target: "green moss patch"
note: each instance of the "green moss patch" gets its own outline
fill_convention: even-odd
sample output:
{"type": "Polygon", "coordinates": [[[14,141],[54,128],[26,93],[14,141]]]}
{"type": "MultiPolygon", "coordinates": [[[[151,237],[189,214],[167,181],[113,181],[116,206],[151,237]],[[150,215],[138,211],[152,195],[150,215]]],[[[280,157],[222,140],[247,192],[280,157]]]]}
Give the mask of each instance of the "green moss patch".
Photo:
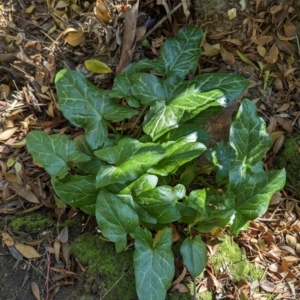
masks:
{"type": "Polygon", "coordinates": [[[234,282],[239,282],[237,281],[243,280],[251,282],[255,280],[261,280],[264,273],[261,269],[257,269],[253,263],[249,262],[242,250],[237,244],[232,241],[230,236],[225,236],[225,240],[223,242],[220,246],[216,254],[211,257],[211,260],[216,272],[221,272],[221,267],[227,266],[226,267],[232,276],[234,282]]]}
{"type": "Polygon", "coordinates": [[[9,223],[9,227],[13,230],[18,231],[22,231],[28,233],[34,233],[44,229],[45,228],[53,223],[53,220],[49,217],[37,212],[33,212],[33,213],[27,215],[21,216],[13,216],[9,223]]]}

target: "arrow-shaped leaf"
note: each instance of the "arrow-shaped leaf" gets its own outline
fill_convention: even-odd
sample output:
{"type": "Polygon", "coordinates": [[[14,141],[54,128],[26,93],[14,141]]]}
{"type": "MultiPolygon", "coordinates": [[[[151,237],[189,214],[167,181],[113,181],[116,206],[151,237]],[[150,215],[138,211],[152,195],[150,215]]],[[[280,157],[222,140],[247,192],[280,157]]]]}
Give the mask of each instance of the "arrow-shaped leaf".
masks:
{"type": "Polygon", "coordinates": [[[65,117],[75,125],[85,129],[87,141],[92,149],[96,149],[105,142],[108,132],[106,120],[117,122],[126,118],[130,118],[137,113],[135,110],[118,104],[109,96],[109,92],[97,88],[90,83],[82,73],[70,70],[61,70],[56,76],[55,83],[59,100],[58,104],[65,117]]]}
{"type": "Polygon", "coordinates": [[[201,274],[205,267],[208,259],[207,254],[206,247],[200,236],[195,236],[195,238],[194,239],[188,238],[185,239],[180,248],[180,252],[183,258],[183,261],[188,270],[191,275],[195,278],[201,274]]]}
{"type": "Polygon", "coordinates": [[[75,144],[68,136],[60,134],[49,135],[44,132],[38,131],[32,131],[27,135],[26,140],[26,144],[35,162],[41,164],[50,175],[55,176],[62,178],[66,176],[69,170],[68,162],[74,162],[76,163],[81,162],[86,162],[90,160],[89,156],[83,153],[79,152],[75,144]]]}
{"type": "Polygon", "coordinates": [[[178,77],[182,79],[188,74],[194,72],[198,65],[198,61],[202,51],[201,52],[200,43],[203,37],[203,32],[201,28],[197,27],[185,27],[180,29],[177,35],[173,38],[169,38],[162,46],[160,50],[160,55],[155,63],[154,69],[170,77],[178,77]]]}
{"type": "Polygon", "coordinates": [[[271,145],[271,139],[266,130],[265,122],[261,118],[257,116],[256,107],[254,103],[247,99],[244,98],[230,130],[230,137],[229,139],[231,147],[235,150],[236,154],[235,164],[240,164],[244,173],[248,169],[255,173],[263,170],[262,158],[271,145]]]}
{"type": "Polygon", "coordinates": [[[136,287],[139,300],[165,300],[166,292],[171,285],[174,274],[174,256],[171,248],[172,242],[172,232],[171,228],[166,228],[158,232],[154,240],[152,238],[151,234],[148,230],[137,227],[135,233],[135,250],[133,258],[136,282],[136,287]]]}
{"type": "Polygon", "coordinates": [[[100,189],[97,199],[96,208],[96,218],[100,229],[103,235],[111,241],[115,242],[117,252],[123,251],[127,245],[127,234],[134,234],[136,228],[139,224],[139,220],[138,216],[135,211],[118,197],[116,195],[100,189]]]}

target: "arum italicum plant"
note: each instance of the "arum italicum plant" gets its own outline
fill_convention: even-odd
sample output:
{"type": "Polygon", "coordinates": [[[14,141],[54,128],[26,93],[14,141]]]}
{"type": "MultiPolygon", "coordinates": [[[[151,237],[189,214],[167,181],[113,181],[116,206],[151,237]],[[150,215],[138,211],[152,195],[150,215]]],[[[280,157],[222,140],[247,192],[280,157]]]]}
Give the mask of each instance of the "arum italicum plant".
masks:
{"type": "Polygon", "coordinates": [[[271,140],[265,129],[265,122],[257,116],[255,105],[249,99],[244,99],[231,125],[229,141],[223,141],[208,149],[209,137],[203,128],[205,121],[231,103],[249,86],[247,81],[236,74],[205,74],[196,76],[189,80],[184,79],[196,70],[201,52],[200,44],[204,34],[200,28],[181,28],[176,37],[168,39],[161,48],[159,57],[153,61],[146,59],[133,63],[121,74],[117,75],[112,90],[102,90],[95,87],[78,71],[62,70],[55,76],[59,110],[73,124],[85,131],[74,139],[62,134],[49,135],[40,131],[31,131],[26,138],[28,150],[32,154],[34,161],[42,165],[51,176],[51,182],[57,196],[70,206],[79,208],[88,214],[95,215],[99,227],[104,237],[115,243],[116,251],[121,252],[126,248],[129,236],[135,240],[135,248],[133,257],[136,280],[136,288],[139,299],[164,299],[174,277],[174,256],[172,250],[172,222],[180,229],[185,238],[181,245],[180,250],[185,265],[192,276],[196,277],[204,270],[207,260],[206,248],[200,233],[208,233],[214,229],[228,226],[233,235],[237,235],[240,230],[246,229],[250,221],[265,213],[271,196],[285,185],[285,170],[264,171],[262,159],[271,145],[271,140]],[[211,175],[215,173],[215,181],[208,184],[197,162],[200,155],[205,155],[213,167],[211,175]],[[124,125],[129,118],[134,125],[129,132],[124,125]],[[122,106],[117,99],[125,99],[127,104],[122,106]]]}

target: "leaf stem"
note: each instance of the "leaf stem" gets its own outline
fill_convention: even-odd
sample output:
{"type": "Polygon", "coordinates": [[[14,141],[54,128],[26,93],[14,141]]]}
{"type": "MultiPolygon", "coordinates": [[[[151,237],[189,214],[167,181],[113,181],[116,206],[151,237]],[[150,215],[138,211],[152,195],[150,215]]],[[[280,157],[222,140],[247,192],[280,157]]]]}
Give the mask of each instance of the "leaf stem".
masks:
{"type": "MultiPolygon", "coordinates": [[[[145,113],[147,108],[148,108],[148,106],[144,106],[142,110],[140,112],[133,125],[129,132],[129,134],[131,133],[142,117],[145,113]]],[[[139,126],[138,130],[136,130],[134,134],[133,135],[133,136],[137,133],[140,128],[139,126]]]]}
{"type": "Polygon", "coordinates": [[[106,122],[107,126],[116,134],[118,134],[117,130],[112,126],[113,125],[108,122],[106,122]]]}

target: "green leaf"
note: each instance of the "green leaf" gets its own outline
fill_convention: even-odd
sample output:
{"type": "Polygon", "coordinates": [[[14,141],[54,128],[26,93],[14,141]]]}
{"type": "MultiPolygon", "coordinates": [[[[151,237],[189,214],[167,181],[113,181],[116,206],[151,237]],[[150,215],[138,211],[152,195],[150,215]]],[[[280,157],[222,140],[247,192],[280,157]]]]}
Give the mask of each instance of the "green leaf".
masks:
{"type": "Polygon", "coordinates": [[[87,141],[92,149],[96,149],[104,143],[107,137],[108,132],[106,120],[117,122],[133,116],[137,113],[137,111],[127,107],[118,104],[109,96],[109,92],[97,88],[90,83],[82,73],[70,70],[62,70],[56,75],[55,82],[57,91],[59,108],[67,119],[75,125],[85,129],[87,141]]]}
{"type": "Polygon", "coordinates": [[[192,133],[196,134],[197,138],[196,141],[208,146],[209,142],[209,136],[206,131],[202,128],[198,127],[200,126],[196,124],[183,123],[185,124],[180,124],[178,127],[173,129],[169,131],[165,134],[159,139],[159,143],[163,143],[169,141],[175,141],[184,136],[188,135],[192,133]]]}
{"type": "Polygon", "coordinates": [[[97,187],[103,187],[110,184],[117,183],[125,183],[134,180],[146,172],[151,167],[163,158],[165,151],[162,147],[154,143],[140,143],[139,141],[128,138],[121,139],[117,146],[107,148],[95,151],[95,155],[101,159],[113,165],[100,167],[96,180],[97,187]]]}
{"type": "Polygon", "coordinates": [[[216,173],[216,181],[219,182],[229,177],[229,169],[231,162],[235,160],[235,154],[234,150],[230,147],[228,142],[220,141],[222,142],[217,143],[212,149],[206,152],[206,156],[214,165],[218,167],[218,169],[216,173]]]}
{"type": "Polygon", "coordinates": [[[166,296],[166,292],[171,285],[174,275],[175,270],[174,267],[174,257],[171,246],[172,244],[172,231],[170,228],[166,228],[158,232],[154,240],[153,240],[150,232],[146,229],[142,230],[139,226],[135,232],[135,249],[133,257],[135,275],[137,292],[139,300],[164,300],[166,296]]]}
{"type": "Polygon", "coordinates": [[[228,102],[228,106],[234,100],[236,100],[249,85],[249,81],[240,76],[236,74],[226,73],[207,73],[209,74],[204,74],[196,76],[189,82],[189,86],[193,86],[203,92],[209,91],[213,89],[218,89],[222,91],[228,102]]]}
{"type": "Polygon", "coordinates": [[[225,106],[227,102],[224,102],[224,94],[219,90],[214,90],[202,93],[191,87],[188,91],[167,103],[160,101],[151,106],[145,117],[143,125],[144,132],[149,135],[155,140],[170,130],[176,128],[181,124],[191,119],[209,107],[214,106],[225,106]]]}
{"type": "Polygon", "coordinates": [[[254,174],[246,174],[245,178],[241,181],[230,180],[230,182],[226,196],[227,201],[232,205],[235,211],[230,229],[232,233],[236,235],[242,227],[250,221],[259,217],[266,212],[272,195],[277,191],[281,190],[284,186],[286,178],[286,173],[284,169],[283,170],[266,172],[264,171],[254,174]]]}
{"type": "Polygon", "coordinates": [[[188,238],[185,239],[182,244],[180,248],[180,252],[183,258],[183,261],[188,270],[191,275],[195,278],[201,274],[201,273],[204,269],[207,263],[208,259],[207,254],[206,247],[200,236],[195,236],[195,238],[194,239],[188,238]]]}
{"type": "Polygon", "coordinates": [[[193,27],[185,27],[180,29],[178,33],[174,38],[170,38],[164,42],[160,50],[160,55],[156,61],[154,68],[155,70],[164,74],[168,77],[178,77],[182,79],[188,74],[193,72],[197,69],[198,65],[198,61],[200,56],[202,52],[200,46],[200,44],[203,38],[203,32],[201,28],[193,27]]]}
{"type": "Polygon", "coordinates": [[[196,142],[198,137],[197,133],[195,132],[180,138],[176,141],[167,142],[161,145],[166,151],[165,157],[154,167],[148,170],[148,173],[156,174],[158,175],[165,176],[170,174],[174,174],[180,166],[188,162],[201,155],[207,148],[201,143],[196,142]]]}
{"type": "Polygon", "coordinates": [[[99,60],[93,59],[89,60],[84,61],[84,64],[87,70],[94,73],[99,74],[107,74],[112,73],[112,70],[104,63],[99,60]]]}
{"type": "Polygon", "coordinates": [[[132,88],[132,92],[134,96],[138,98],[143,105],[151,105],[158,101],[166,101],[168,97],[165,89],[164,82],[163,80],[151,74],[147,74],[141,73],[143,74],[132,74],[132,81],[133,83],[132,88]]]}
{"type": "Polygon", "coordinates": [[[197,164],[195,159],[191,165],[187,165],[185,169],[180,175],[180,184],[182,184],[186,186],[190,184],[194,179],[196,174],[197,168],[197,164]]]}
{"type": "Polygon", "coordinates": [[[179,184],[174,187],[168,186],[159,186],[151,190],[141,193],[136,197],[134,197],[134,201],[138,203],[145,211],[156,218],[158,223],[163,224],[167,224],[171,223],[180,219],[184,210],[184,204],[177,201],[184,197],[186,191],[184,185],[179,184]]]}
{"type": "Polygon", "coordinates": [[[151,190],[155,188],[158,182],[158,177],[154,175],[146,174],[144,174],[138,178],[130,184],[125,187],[121,192],[120,190],[120,194],[132,194],[133,196],[137,196],[143,192],[145,192],[151,190]]]}
{"type": "Polygon", "coordinates": [[[242,179],[246,174],[247,170],[250,170],[254,173],[261,172],[263,169],[262,159],[267,150],[271,147],[271,139],[266,130],[265,122],[261,118],[257,116],[256,105],[246,98],[242,102],[234,121],[231,126],[229,139],[231,147],[235,150],[236,154],[235,164],[240,165],[242,173],[239,178],[235,178],[234,180],[242,179]]]}
{"type": "Polygon", "coordinates": [[[92,175],[88,176],[82,176],[74,175],[72,176],[68,176],[60,180],[54,177],[51,177],[51,183],[56,193],[62,201],[69,205],[73,207],[79,208],[88,214],[95,215],[95,206],[97,198],[99,191],[95,186],[95,176],[92,175]]]}
{"type": "Polygon", "coordinates": [[[189,194],[188,199],[188,206],[192,208],[199,213],[193,221],[193,224],[199,232],[209,232],[215,228],[219,227],[222,228],[228,224],[234,212],[234,210],[226,207],[225,202],[224,195],[214,194],[207,195],[207,193],[205,189],[194,190],[189,194]]]}
{"type": "Polygon", "coordinates": [[[34,161],[42,165],[48,173],[52,176],[56,176],[62,178],[66,176],[69,170],[68,162],[72,162],[76,163],[81,162],[86,162],[90,160],[90,157],[85,154],[79,152],[75,144],[68,136],[60,134],[49,135],[44,132],[38,131],[31,131],[26,138],[26,144],[29,151],[33,157],[34,161]]]}
{"type": "Polygon", "coordinates": [[[118,197],[116,195],[100,189],[97,199],[96,206],[96,216],[97,222],[101,231],[103,235],[111,241],[115,242],[116,250],[117,252],[121,252],[126,248],[127,244],[127,234],[133,235],[137,226],[139,225],[139,220],[138,216],[135,211],[118,197]]]}
{"type": "Polygon", "coordinates": [[[78,163],[76,164],[79,170],[88,174],[97,174],[97,173],[99,169],[104,163],[98,158],[94,155],[93,151],[90,147],[86,140],[85,135],[78,135],[74,140],[75,143],[79,151],[89,156],[90,156],[90,160],[87,162],[82,163],[78,163]]]}

